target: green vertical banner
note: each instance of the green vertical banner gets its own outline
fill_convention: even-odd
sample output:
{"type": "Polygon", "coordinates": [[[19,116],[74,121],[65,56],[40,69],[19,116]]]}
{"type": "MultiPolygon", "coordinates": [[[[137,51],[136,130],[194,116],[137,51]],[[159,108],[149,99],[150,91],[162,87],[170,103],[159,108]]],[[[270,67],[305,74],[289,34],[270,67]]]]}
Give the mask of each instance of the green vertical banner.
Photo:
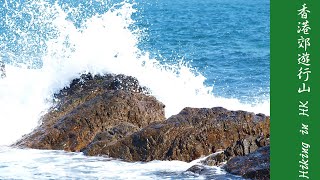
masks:
{"type": "Polygon", "coordinates": [[[271,50],[271,114],[271,180],[284,179],[320,179],[320,0],[297,0],[287,1],[271,0],[271,13],[270,18],[271,40],[270,44],[271,50]]]}

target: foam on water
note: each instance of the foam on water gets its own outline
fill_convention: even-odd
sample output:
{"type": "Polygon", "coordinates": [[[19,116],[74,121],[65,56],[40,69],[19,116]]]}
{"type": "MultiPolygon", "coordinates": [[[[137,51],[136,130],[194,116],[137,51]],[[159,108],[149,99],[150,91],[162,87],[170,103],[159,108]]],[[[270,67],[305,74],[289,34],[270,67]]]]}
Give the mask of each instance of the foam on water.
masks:
{"type": "MultiPolygon", "coordinates": [[[[0,146],[0,158],[1,162],[0,169],[0,178],[3,179],[80,179],[141,179],[145,180],[148,179],[205,179],[207,177],[185,171],[190,167],[198,163],[198,160],[189,163],[180,161],[154,161],[145,163],[141,162],[130,163],[108,158],[98,157],[89,157],[79,153],[73,153],[61,151],[36,150],[24,149],[16,149],[0,146]]],[[[218,167],[207,167],[212,170],[211,179],[242,179],[235,176],[229,175],[226,176],[226,172],[222,169],[218,167]]]]}
{"type": "Polygon", "coordinates": [[[83,7],[72,8],[64,4],[52,3],[42,0],[35,1],[24,1],[19,4],[20,1],[5,1],[1,10],[8,10],[2,23],[8,29],[0,31],[1,53],[2,60],[6,62],[7,77],[0,80],[0,138],[0,144],[8,145],[36,127],[41,116],[50,107],[53,94],[69,84],[72,79],[78,77],[80,73],[89,72],[96,74],[113,73],[130,75],[136,77],[142,85],[147,86],[155,97],[166,105],[166,116],[168,117],[179,112],[183,107],[208,107],[221,106],[233,110],[244,110],[260,113],[269,114],[269,100],[247,104],[240,103],[238,99],[230,99],[222,97],[216,97],[212,92],[212,88],[204,85],[205,77],[191,67],[184,61],[178,62],[174,65],[168,65],[150,57],[148,53],[137,47],[143,33],[143,29],[139,29],[131,17],[136,11],[135,4],[125,1],[118,4],[109,5],[105,2],[96,1],[108,7],[104,12],[96,12],[80,21],[72,21],[83,7]]]}

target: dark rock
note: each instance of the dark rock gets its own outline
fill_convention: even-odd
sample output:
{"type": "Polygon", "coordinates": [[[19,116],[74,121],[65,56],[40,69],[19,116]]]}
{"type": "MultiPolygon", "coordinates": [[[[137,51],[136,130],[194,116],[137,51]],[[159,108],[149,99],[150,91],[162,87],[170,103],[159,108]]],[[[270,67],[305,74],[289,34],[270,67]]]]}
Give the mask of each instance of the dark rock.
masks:
{"type": "Polygon", "coordinates": [[[139,130],[140,130],[140,128],[130,123],[126,122],[122,122],[110,128],[106,128],[103,132],[97,133],[97,134],[93,140],[93,142],[100,141],[108,141],[112,142],[113,140],[117,140],[131,134],[131,132],[135,132],[139,130]]]}
{"type": "Polygon", "coordinates": [[[243,156],[255,151],[256,150],[260,147],[265,146],[265,144],[260,144],[258,140],[267,139],[260,136],[256,137],[251,136],[244,139],[239,140],[232,146],[227,148],[226,150],[226,154],[230,156],[243,156]]]}
{"type": "Polygon", "coordinates": [[[192,172],[196,174],[203,175],[209,174],[211,173],[210,169],[202,165],[193,165],[193,166],[186,170],[187,171],[192,172]]]}
{"type": "Polygon", "coordinates": [[[257,150],[258,148],[269,144],[267,143],[269,138],[258,136],[256,137],[252,136],[248,136],[250,137],[236,141],[233,145],[228,147],[223,151],[222,152],[213,154],[207,157],[205,160],[201,161],[202,164],[212,166],[217,166],[222,164],[222,163],[227,161],[233,157],[238,156],[243,156],[253,152],[257,150]],[[263,141],[266,142],[265,144],[259,142],[263,141]]]}
{"type": "Polygon", "coordinates": [[[237,175],[240,175],[246,178],[264,180],[270,179],[270,146],[266,146],[260,148],[256,151],[245,156],[239,156],[235,157],[228,161],[224,168],[225,168],[227,172],[237,175]]]}
{"type": "Polygon", "coordinates": [[[200,175],[205,176],[205,179],[224,180],[226,179],[239,180],[244,180],[244,178],[227,173],[226,174],[219,172],[222,170],[208,166],[206,166],[197,164],[195,165],[194,165],[185,171],[184,173],[188,173],[190,176],[190,173],[197,175],[196,177],[200,175]]]}
{"type": "Polygon", "coordinates": [[[205,165],[212,166],[216,166],[221,165],[221,163],[225,162],[230,159],[230,155],[229,157],[223,150],[223,152],[217,153],[215,153],[209,156],[204,160],[200,161],[200,163],[205,165]]]}
{"type": "MultiPolygon", "coordinates": [[[[185,108],[177,115],[170,117],[167,121],[154,123],[133,134],[113,143],[104,146],[94,147],[86,149],[85,154],[90,155],[107,155],[111,157],[120,158],[129,161],[149,161],[157,159],[160,160],[180,160],[189,162],[202,156],[211,154],[213,150],[220,149],[224,149],[234,144],[239,140],[252,136],[269,136],[270,118],[261,114],[257,115],[243,111],[230,111],[220,107],[214,108],[185,108]]],[[[241,143],[246,147],[238,150],[237,154],[243,154],[250,151],[250,142],[241,143]]]]}
{"type": "Polygon", "coordinates": [[[17,142],[14,146],[25,147],[40,149],[53,149],[71,151],[79,151],[85,148],[90,144],[102,141],[109,144],[115,140],[120,139],[137,131],[153,122],[162,121],[165,119],[164,112],[164,105],[151,96],[145,94],[147,88],[141,87],[136,79],[130,76],[118,75],[92,76],[91,74],[81,75],[81,78],[73,80],[69,87],[65,88],[55,95],[57,103],[42,119],[42,124],[31,133],[27,135],[17,142]]]}
{"type": "Polygon", "coordinates": [[[142,128],[140,128],[130,123],[123,122],[110,128],[105,129],[105,131],[98,133],[93,140],[88,146],[81,150],[82,151],[86,152],[88,148],[101,148],[105,146],[122,138],[132,134],[134,132],[136,132],[142,128]]]}
{"type": "Polygon", "coordinates": [[[0,78],[5,78],[6,77],[6,73],[5,66],[4,62],[0,61],[0,78]]]}

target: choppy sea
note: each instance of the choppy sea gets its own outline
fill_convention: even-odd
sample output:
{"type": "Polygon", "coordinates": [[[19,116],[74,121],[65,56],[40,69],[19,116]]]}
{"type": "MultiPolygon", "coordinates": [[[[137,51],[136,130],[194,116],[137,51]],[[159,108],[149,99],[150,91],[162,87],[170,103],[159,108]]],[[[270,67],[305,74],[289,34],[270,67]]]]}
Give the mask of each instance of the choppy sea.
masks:
{"type": "Polygon", "coordinates": [[[119,160],[99,157],[87,157],[79,153],[11,148],[9,145],[28,133],[39,124],[39,119],[52,104],[53,94],[69,84],[72,79],[78,77],[80,73],[89,72],[95,74],[120,73],[136,77],[142,85],[147,86],[155,97],[166,105],[166,117],[176,114],[184,107],[209,107],[220,106],[233,110],[243,110],[270,115],[270,95],[270,27],[269,23],[270,13],[270,2],[266,0],[187,0],[183,1],[173,0],[157,0],[153,1],[141,0],[91,0],[83,1],[61,0],[0,0],[0,60],[6,64],[6,78],[0,80],[0,179],[242,179],[228,174],[218,167],[211,167],[212,171],[211,175],[199,175],[184,171],[199,161],[189,163],[178,161],[160,161],[128,163],[119,160]]]}

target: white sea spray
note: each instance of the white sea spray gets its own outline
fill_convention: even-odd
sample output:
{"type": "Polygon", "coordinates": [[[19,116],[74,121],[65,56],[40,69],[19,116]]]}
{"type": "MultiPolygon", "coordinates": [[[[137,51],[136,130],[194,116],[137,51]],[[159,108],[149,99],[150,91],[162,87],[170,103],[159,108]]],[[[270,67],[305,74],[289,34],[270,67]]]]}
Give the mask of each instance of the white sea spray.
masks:
{"type": "Polygon", "coordinates": [[[39,119],[51,105],[53,94],[58,92],[62,88],[68,86],[72,79],[78,77],[80,73],[89,72],[96,74],[112,73],[130,75],[136,77],[141,84],[149,88],[154,96],[166,105],[166,117],[176,114],[185,107],[208,107],[221,106],[233,110],[245,110],[260,113],[269,114],[269,101],[247,104],[243,104],[239,100],[215,96],[212,92],[212,87],[204,85],[205,77],[182,60],[173,65],[164,63],[150,57],[148,53],[138,48],[142,30],[137,27],[132,17],[136,10],[133,3],[126,1],[113,5],[108,5],[101,1],[106,8],[104,12],[94,12],[79,21],[75,22],[72,17],[77,17],[81,10],[82,6],[72,7],[42,0],[34,1],[5,1],[1,10],[7,10],[2,23],[6,24],[7,31],[0,34],[1,48],[1,57],[6,63],[7,78],[0,79],[0,144],[7,145],[14,142],[23,135],[28,133],[39,124],[39,119]]]}

